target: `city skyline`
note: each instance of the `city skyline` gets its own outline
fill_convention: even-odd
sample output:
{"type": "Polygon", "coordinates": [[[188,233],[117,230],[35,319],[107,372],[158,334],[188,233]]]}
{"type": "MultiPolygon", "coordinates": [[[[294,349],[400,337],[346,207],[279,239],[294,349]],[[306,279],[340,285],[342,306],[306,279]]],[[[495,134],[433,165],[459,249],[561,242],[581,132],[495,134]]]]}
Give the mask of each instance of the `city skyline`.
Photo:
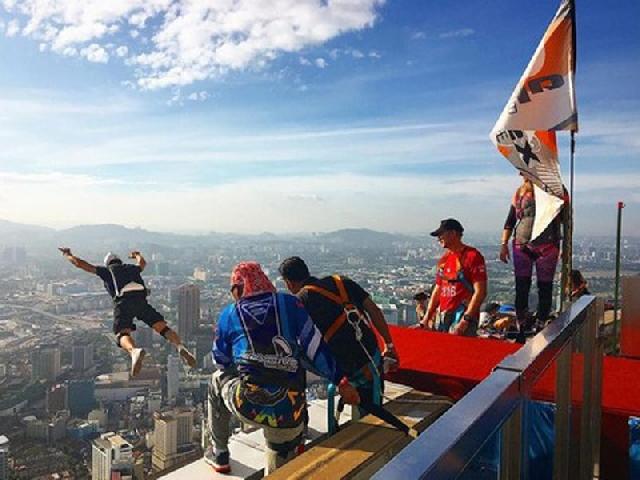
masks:
{"type": "MultiPolygon", "coordinates": [[[[326,3],[308,0],[290,9],[285,1],[267,11],[244,1],[208,16],[202,2],[192,2],[179,13],[165,2],[111,2],[109,9],[89,1],[76,9],[71,1],[48,5],[45,1],[4,2],[0,10],[0,53],[3,59],[0,132],[0,219],[59,228],[82,224],[115,223],[161,231],[194,232],[280,233],[330,231],[353,226],[393,232],[428,232],[444,217],[458,217],[469,231],[499,232],[518,177],[490,143],[489,132],[557,8],[557,0],[537,2],[534,9],[501,0],[488,9],[471,1],[436,5],[424,2],[366,0],[326,3]]],[[[614,234],[616,201],[625,201],[625,234],[640,235],[639,193],[640,173],[633,163],[640,153],[638,114],[640,104],[634,81],[640,44],[633,27],[640,7],[631,1],[612,6],[580,1],[577,7],[578,61],[576,86],[581,127],[577,140],[575,199],[577,234],[614,234]]],[[[561,169],[568,183],[568,141],[560,134],[561,169]]]]}

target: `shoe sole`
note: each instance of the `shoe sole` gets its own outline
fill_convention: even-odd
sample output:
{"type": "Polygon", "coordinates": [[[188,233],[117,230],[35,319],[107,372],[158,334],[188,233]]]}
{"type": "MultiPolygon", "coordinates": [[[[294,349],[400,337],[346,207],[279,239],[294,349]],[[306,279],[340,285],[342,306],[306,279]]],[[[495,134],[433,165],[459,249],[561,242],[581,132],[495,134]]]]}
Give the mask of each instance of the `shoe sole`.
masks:
{"type": "Polygon", "coordinates": [[[146,351],[142,349],[139,356],[137,361],[133,366],[131,374],[132,377],[136,377],[139,373],[141,369],[143,360],[146,355],[146,351]]]}
{"type": "Polygon", "coordinates": [[[194,368],[196,365],[196,359],[188,352],[184,350],[182,350],[181,352],[180,350],[180,355],[183,360],[190,368],[194,368]]]}
{"type": "Polygon", "coordinates": [[[226,474],[231,472],[231,466],[229,465],[218,465],[211,461],[206,458],[205,459],[205,463],[206,463],[217,473],[226,474]]]}

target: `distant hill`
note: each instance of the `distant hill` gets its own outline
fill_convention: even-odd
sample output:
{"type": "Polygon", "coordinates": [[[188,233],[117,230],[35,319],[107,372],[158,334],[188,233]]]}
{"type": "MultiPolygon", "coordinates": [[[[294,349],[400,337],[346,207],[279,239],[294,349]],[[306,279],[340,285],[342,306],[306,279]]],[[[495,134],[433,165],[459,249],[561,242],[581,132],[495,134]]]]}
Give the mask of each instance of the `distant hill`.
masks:
{"type": "Polygon", "coordinates": [[[0,219],[0,236],[11,235],[19,236],[43,234],[47,235],[55,232],[55,230],[45,227],[18,223],[0,219]]]}
{"type": "Polygon", "coordinates": [[[389,233],[376,231],[364,228],[349,228],[318,235],[316,238],[330,243],[342,243],[354,246],[373,247],[384,247],[389,246],[395,242],[404,240],[406,237],[389,233]]]}

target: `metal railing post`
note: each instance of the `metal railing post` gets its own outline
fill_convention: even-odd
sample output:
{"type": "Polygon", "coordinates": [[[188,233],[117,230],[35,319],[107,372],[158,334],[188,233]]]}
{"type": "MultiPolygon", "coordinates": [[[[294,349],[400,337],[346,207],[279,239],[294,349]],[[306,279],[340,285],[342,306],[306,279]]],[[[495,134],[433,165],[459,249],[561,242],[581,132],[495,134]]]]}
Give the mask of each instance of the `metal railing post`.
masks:
{"type": "Polygon", "coordinates": [[[595,307],[596,313],[596,332],[597,336],[595,346],[593,368],[592,397],[591,434],[592,457],[593,469],[593,477],[600,478],[600,457],[601,435],[602,397],[603,369],[604,347],[604,337],[601,329],[604,325],[604,298],[597,298],[595,307]]]}
{"type": "Polygon", "coordinates": [[[592,428],[591,424],[593,407],[593,393],[595,346],[597,337],[597,315],[595,302],[589,306],[587,313],[587,317],[582,329],[583,375],[583,398],[580,425],[579,460],[579,466],[580,478],[583,480],[593,480],[593,454],[591,441],[592,437],[592,428]]]}
{"type": "Polygon", "coordinates": [[[521,446],[522,424],[521,405],[514,410],[514,411],[501,429],[500,446],[500,480],[520,480],[521,462],[521,446]]]}
{"type": "Polygon", "coordinates": [[[571,425],[571,396],[572,374],[572,342],[570,341],[564,345],[556,361],[556,383],[555,402],[556,406],[555,419],[555,434],[553,480],[567,480],[569,477],[569,461],[571,425]]]}

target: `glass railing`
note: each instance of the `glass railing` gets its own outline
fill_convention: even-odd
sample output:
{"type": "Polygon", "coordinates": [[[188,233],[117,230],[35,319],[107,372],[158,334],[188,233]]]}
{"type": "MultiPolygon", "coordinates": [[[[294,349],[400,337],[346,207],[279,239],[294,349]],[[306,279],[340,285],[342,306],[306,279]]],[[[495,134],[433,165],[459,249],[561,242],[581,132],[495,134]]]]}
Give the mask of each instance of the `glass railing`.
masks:
{"type": "Polygon", "coordinates": [[[555,364],[555,395],[552,425],[553,435],[553,454],[550,479],[563,479],[571,478],[592,479],[599,474],[603,343],[599,328],[604,309],[603,301],[592,296],[585,296],[578,300],[513,355],[506,357],[485,380],[480,383],[452,407],[374,476],[375,480],[441,479],[470,478],[465,474],[480,452],[494,442],[498,445],[495,475],[482,478],[517,479],[532,479],[529,466],[531,455],[529,430],[532,423],[532,392],[546,371],[555,364]],[[573,371],[578,371],[583,376],[580,415],[579,419],[572,420],[571,410],[572,360],[574,352],[578,353],[573,371]]]}

